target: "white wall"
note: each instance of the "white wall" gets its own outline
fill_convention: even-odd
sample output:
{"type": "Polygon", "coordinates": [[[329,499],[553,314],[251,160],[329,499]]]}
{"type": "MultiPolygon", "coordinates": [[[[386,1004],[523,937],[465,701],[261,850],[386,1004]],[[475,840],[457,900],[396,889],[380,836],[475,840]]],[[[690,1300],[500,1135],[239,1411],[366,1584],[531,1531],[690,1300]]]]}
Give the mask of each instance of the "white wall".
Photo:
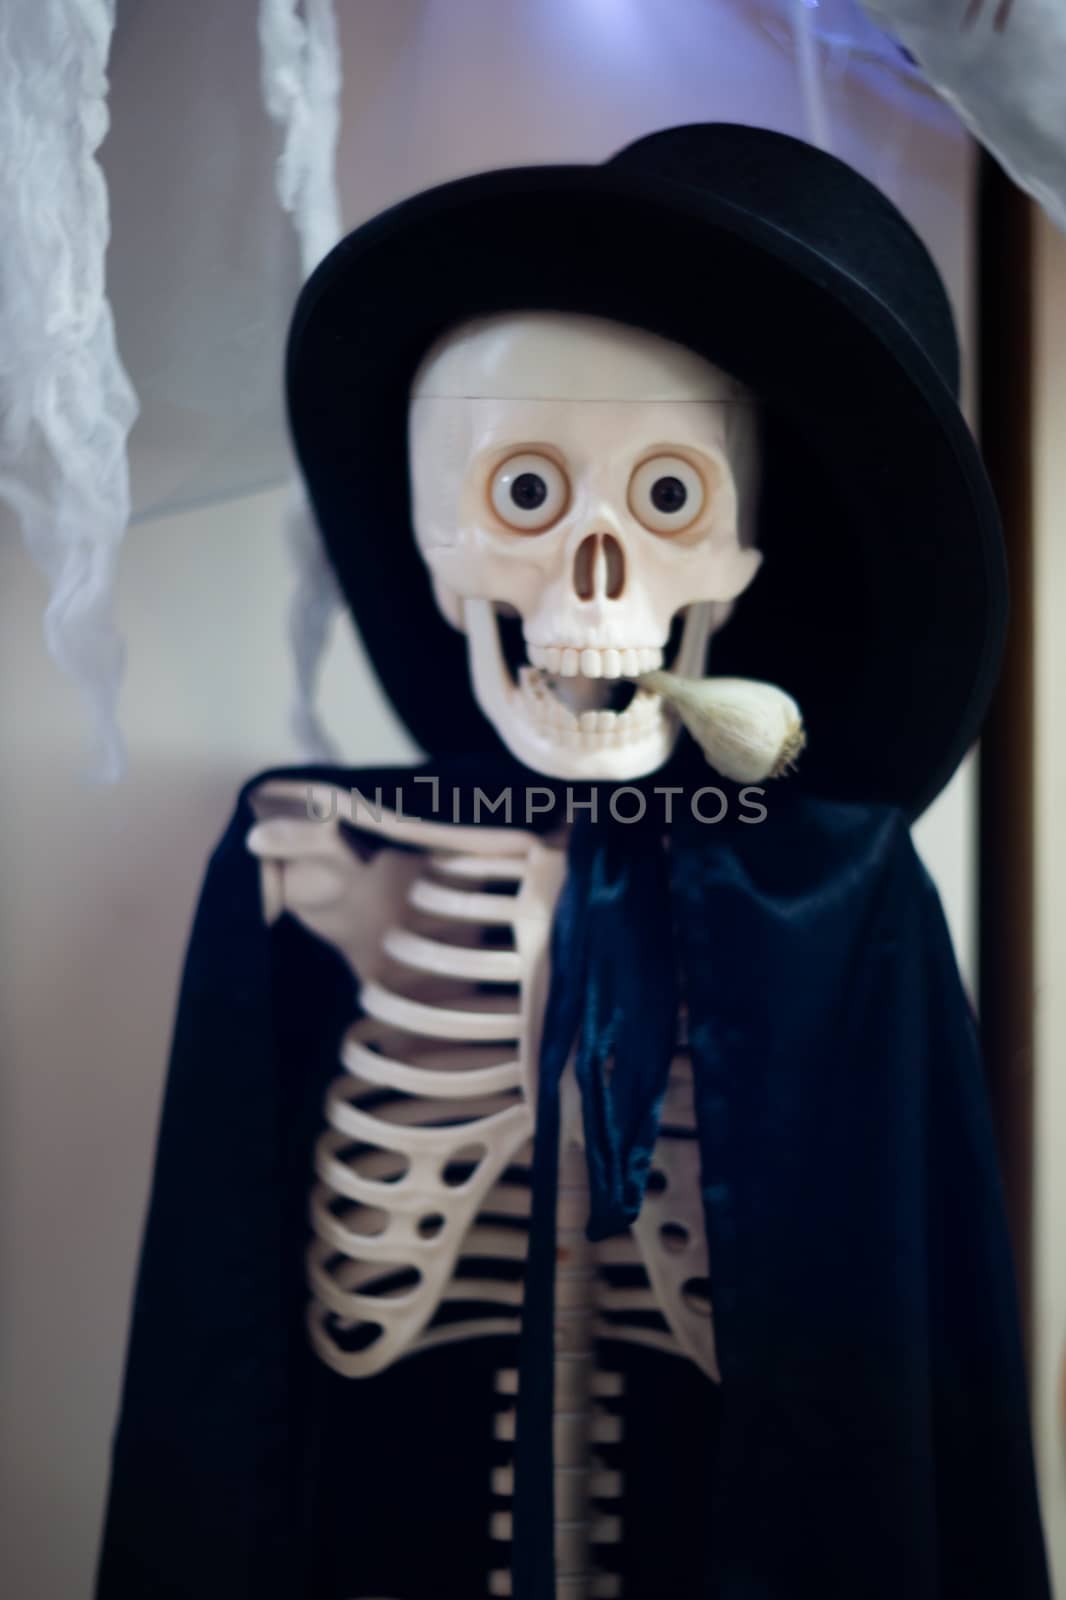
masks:
{"type": "MultiPolygon", "coordinates": [[[[135,526],[123,559],[118,604],[131,664],[122,713],[132,755],[129,777],[113,792],[87,788],[79,779],[83,729],[73,692],[55,673],[39,638],[44,589],[6,524],[0,531],[0,881],[5,889],[0,914],[0,1274],[5,1312],[0,1333],[1,1513],[9,1523],[0,1584],[10,1600],[88,1600],[134,1271],[178,972],[203,865],[242,780],[259,767],[295,757],[284,730],[289,678],[282,620],[288,583],[279,530],[281,495],[275,490],[135,526]]],[[[380,3],[340,6],[348,76],[342,171],[349,220],[434,179],[496,161],[595,158],[653,126],[721,115],[803,131],[802,112],[787,51],[740,22],[742,8],[702,1],[450,0],[448,4],[380,3]]],[[[840,87],[831,98],[851,155],[884,181],[926,231],[966,323],[970,152],[938,111],[911,125],[877,86],[867,94],[840,87]]],[[[411,756],[349,636],[331,652],[325,694],[327,719],[354,763],[411,756]]],[[[963,953],[972,944],[970,785],[963,779],[922,825],[923,844],[939,876],[963,953]]],[[[160,278],[127,270],[123,279],[165,296],[160,278]]],[[[150,169],[145,169],[144,236],[151,235],[150,169]]]]}
{"type": "MultiPolygon", "coordinates": [[[[285,562],[278,530],[282,496],[276,491],[134,528],[123,565],[118,601],[134,665],[122,711],[132,753],[129,777],[114,791],[88,787],[78,779],[83,729],[73,697],[46,657],[39,633],[43,586],[11,537],[0,542],[0,743],[0,884],[0,1283],[2,1290],[0,1493],[0,1591],[11,1600],[85,1600],[89,1593],[127,1318],[173,1008],[186,934],[208,851],[226,822],[238,784],[256,769],[293,755],[283,731],[288,684],[283,635],[285,562]]],[[[411,747],[389,719],[354,651],[341,643],[332,670],[332,720],[355,747],[388,759],[407,760],[411,747]]]]}

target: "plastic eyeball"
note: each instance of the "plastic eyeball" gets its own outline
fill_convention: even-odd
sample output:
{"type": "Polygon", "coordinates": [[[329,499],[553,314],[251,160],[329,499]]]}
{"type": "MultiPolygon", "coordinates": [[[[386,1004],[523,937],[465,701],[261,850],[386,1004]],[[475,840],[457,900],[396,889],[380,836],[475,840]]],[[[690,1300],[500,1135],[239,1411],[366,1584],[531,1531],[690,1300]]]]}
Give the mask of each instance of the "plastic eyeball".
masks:
{"type": "Polygon", "coordinates": [[[565,510],[569,497],[569,485],[565,474],[553,459],[533,452],[527,452],[510,457],[496,471],[491,482],[490,497],[495,512],[508,526],[520,532],[540,532],[552,525],[565,510]]]}
{"type": "Polygon", "coordinates": [[[645,527],[656,533],[669,534],[680,532],[692,525],[703,509],[706,497],[703,478],[691,463],[681,457],[662,455],[647,460],[638,467],[631,478],[628,497],[630,510],[645,527]]]}

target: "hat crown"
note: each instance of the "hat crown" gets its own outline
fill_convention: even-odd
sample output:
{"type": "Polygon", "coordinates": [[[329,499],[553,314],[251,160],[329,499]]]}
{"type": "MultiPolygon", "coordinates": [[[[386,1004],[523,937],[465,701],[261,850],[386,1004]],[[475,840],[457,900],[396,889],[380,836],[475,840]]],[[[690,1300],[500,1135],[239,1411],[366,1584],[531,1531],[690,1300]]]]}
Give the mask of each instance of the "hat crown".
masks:
{"type": "Polygon", "coordinates": [[[896,206],[866,178],[836,157],[801,140],[771,130],[739,124],[704,123],[679,126],[647,135],[623,148],[606,165],[670,184],[710,194],[762,219],[821,254],[872,292],[908,329],[955,397],[959,391],[959,349],[952,311],[940,276],[924,244],[896,206]]]}

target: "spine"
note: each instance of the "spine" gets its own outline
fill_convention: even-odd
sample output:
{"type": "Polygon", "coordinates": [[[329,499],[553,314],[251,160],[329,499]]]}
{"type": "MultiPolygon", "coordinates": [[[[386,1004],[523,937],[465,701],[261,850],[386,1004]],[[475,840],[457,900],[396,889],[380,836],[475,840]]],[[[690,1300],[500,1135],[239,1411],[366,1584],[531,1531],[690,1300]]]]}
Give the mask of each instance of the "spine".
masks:
{"type": "MultiPolygon", "coordinates": [[[[602,1547],[619,1544],[622,1536],[621,1517],[610,1506],[621,1498],[621,1474],[605,1464],[602,1452],[622,1440],[622,1416],[608,1405],[623,1396],[622,1376],[597,1366],[596,1326],[599,1308],[599,1279],[596,1249],[584,1236],[588,1207],[587,1178],[584,1151],[566,1139],[560,1152],[558,1197],[553,1430],[556,1587],[557,1600],[611,1600],[622,1593],[620,1576],[599,1566],[598,1556],[602,1547]]],[[[495,1495],[509,1499],[513,1493],[513,1466],[509,1464],[495,1469],[492,1484],[495,1495]]],[[[500,1543],[511,1541],[512,1512],[501,1509],[492,1516],[492,1537],[500,1543]]],[[[512,1594],[511,1570],[500,1566],[490,1574],[489,1595],[504,1596],[512,1594]]],[[[514,1409],[509,1408],[497,1413],[496,1438],[509,1443],[514,1439],[514,1409]]],[[[497,1392],[510,1396],[517,1395],[518,1373],[507,1368],[497,1374],[497,1392]]]]}

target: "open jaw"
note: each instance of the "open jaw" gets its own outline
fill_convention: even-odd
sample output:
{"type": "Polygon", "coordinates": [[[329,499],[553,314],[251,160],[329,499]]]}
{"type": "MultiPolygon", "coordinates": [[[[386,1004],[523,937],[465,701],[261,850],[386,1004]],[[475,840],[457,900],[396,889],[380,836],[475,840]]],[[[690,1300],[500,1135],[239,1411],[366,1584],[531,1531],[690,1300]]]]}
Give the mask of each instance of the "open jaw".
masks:
{"type": "Polygon", "coordinates": [[[532,724],[541,734],[571,750],[598,750],[630,744],[655,731],[664,714],[659,696],[626,680],[589,679],[577,674],[565,678],[537,666],[523,665],[518,668],[517,697],[532,724]]]}
{"type": "Polygon", "coordinates": [[[465,617],[471,668],[480,701],[510,750],[525,764],[551,777],[628,780],[655,771],[670,755],[679,730],[675,713],[657,695],[637,681],[642,674],[683,661],[687,628],[679,615],[664,646],[636,645],[595,649],[577,643],[555,646],[528,645],[518,616],[500,614],[489,601],[465,602],[465,617]]]}

